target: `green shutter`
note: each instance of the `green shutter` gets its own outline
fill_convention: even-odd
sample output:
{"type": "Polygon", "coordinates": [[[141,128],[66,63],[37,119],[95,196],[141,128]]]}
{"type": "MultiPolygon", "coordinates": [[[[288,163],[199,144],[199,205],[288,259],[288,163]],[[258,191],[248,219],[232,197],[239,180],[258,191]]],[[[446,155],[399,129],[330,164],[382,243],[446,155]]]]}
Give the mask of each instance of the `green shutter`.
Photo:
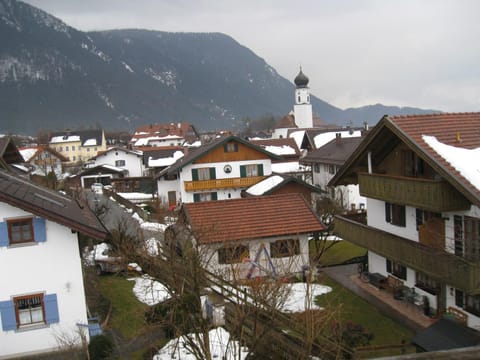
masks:
{"type": "Polygon", "coordinates": [[[214,167],[213,167],[209,169],[210,173],[210,180],[215,180],[216,178],[216,171],[214,167]]]}
{"type": "Polygon", "coordinates": [[[241,178],[245,178],[246,176],[246,166],[242,165],[240,167],[240,174],[241,178]]]}
{"type": "Polygon", "coordinates": [[[217,193],[218,192],[212,192],[211,195],[211,200],[218,200],[217,193]]]}
{"type": "Polygon", "coordinates": [[[194,197],[194,202],[200,202],[200,194],[196,193],[192,196],[194,197]]]}
{"type": "Polygon", "coordinates": [[[192,169],[192,180],[194,181],[198,181],[198,170],[196,169],[192,169]]]}
{"type": "Polygon", "coordinates": [[[264,175],[263,168],[263,164],[258,164],[258,176],[262,176],[264,175]]]}

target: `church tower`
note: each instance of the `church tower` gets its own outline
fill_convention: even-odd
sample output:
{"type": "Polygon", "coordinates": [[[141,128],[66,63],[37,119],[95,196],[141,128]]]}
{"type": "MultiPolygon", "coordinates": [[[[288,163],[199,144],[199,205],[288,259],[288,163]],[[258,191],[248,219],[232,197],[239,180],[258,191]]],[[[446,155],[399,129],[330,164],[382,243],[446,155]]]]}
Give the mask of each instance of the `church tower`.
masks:
{"type": "Polygon", "coordinates": [[[310,93],[308,85],[309,80],[307,76],[303,73],[301,67],[299,74],[295,77],[294,82],[296,86],[295,95],[295,101],[294,110],[295,122],[298,128],[313,128],[313,120],[312,107],[310,101],[310,93]]]}

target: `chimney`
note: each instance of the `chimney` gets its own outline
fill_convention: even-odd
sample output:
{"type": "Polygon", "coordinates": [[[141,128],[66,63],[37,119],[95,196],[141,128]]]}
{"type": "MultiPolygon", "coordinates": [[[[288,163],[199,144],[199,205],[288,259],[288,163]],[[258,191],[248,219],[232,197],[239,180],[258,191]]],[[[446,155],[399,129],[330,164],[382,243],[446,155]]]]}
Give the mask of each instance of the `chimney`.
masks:
{"type": "Polygon", "coordinates": [[[341,133],[336,133],[336,144],[340,144],[341,142],[341,133]]]}

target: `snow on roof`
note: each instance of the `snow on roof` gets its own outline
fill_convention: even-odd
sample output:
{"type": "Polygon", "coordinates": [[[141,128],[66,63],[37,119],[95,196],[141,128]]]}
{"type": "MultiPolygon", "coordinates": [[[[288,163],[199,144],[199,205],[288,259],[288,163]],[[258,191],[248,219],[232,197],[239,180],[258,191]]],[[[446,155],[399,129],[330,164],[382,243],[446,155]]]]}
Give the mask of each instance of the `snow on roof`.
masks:
{"type": "Polygon", "coordinates": [[[148,162],[148,166],[151,167],[160,167],[169,166],[176,162],[176,161],[184,156],[184,153],[181,151],[175,151],[172,157],[154,159],[151,157],[149,157],[148,162]]]}
{"type": "Polygon", "coordinates": [[[97,141],[94,137],[93,139],[87,139],[83,144],[83,146],[95,146],[97,145],[97,141]]]}
{"type": "Polygon", "coordinates": [[[146,304],[151,306],[159,303],[169,299],[171,296],[168,290],[164,285],[147,275],[140,276],[142,277],[129,278],[130,281],[135,281],[135,284],[133,288],[133,291],[138,300],[146,304]]]}
{"type": "Polygon", "coordinates": [[[135,141],[134,147],[135,146],[144,146],[148,145],[151,141],[158,141],[160,140],[165,141],[174,139],[179,140],[177,139],[182,139],[184,138],[176,135],[169,135],[162,137],[156,136],[141,138],[135,141]]]}
{"type": "Polygon", "coordinates": [[[278,175],[274,175],[269,177],[250,187],[247,191],[249,193],[253,195],[261,195],[273,188],[279,184],[283,181],[283,177],[282,177],[278,175]]]}
{"type": "Polygon", "coordinates": [[[278,155],[291,155],[291,154],[295,155],[296,153],[295,149],[291,147],[286,145],[281,145],[283,146],[265,146],[264,148],[265,150],[275,154],[278,155]]]}
{"type": "MultiPolygon", "coordinates": [[[[234,341],[230,339],[230,334],[220,326],[209,331],[208,336],[209,337],[211,357],[217,359],[236,359],[243,360],[247,358],[248,352],[245,348],[241,347],[238,341],[234,341]]],[[[153,358],[153,360],[169,360],[173,359],[186,360],[196,360],[197,358],[192,352],[187,344],[186,338],[183,335],[182,337],[170,340],[153,358]]],[[[200,347],[196,339],[196,334],[189,334],[188,338],[194,339],[195,343],[200,347]]],[[[202,337],[202,334],[197,335],[202,337]]]]}
{"type": "Polygon", "coordinates": [[[151,194],[135,192],[130,192],[126,193],[117,193],[117,194],[125,199],[130,200],[135,199],[133,200],[138,200],[142,199],[147,200],[151,200],[153,195],[151,194]]]}
{"type": "Polygon", "coordinates": [[[293,138],[295,141],[299,149],[301,148],[301,146],[305,132],[305,130],[301,130],[292,132],[289,134],[289,138],[293,138]]]}
{"type": "Polygon", "coordinates": [[[75,142],[80,141],[80,136],[78,135],[73,135],[69,136],[56,136],[51,138],[50,143],[58,143],[71,142],[75,142]]]}
{"type": "Polygon", "coordinates": [[[19,149],[19,151],[25,161],[27,162],[34,156],[37,151],[37,148],[22,148],[24,149],[19,149]]]}
{"type": "Polygon", "coordinates": [[[335,131],[322,133],[315,136],[314,139],[315,146],[317,149],[323,146],[332,140],[336,138],[336,133],[340,133],[342,138],[353,137],[360,137],[361,135],[361,130],[357,130],[353,131],[349,130],[344,130],[346,131],[335,131]]]}
{"type": "Polygon", "coordinates": [[[273,163],[272,162],[271,169],[272,167],[272,172],[283,173],[288,173],[305,171],[306,170],[305,166],[301,165],[298,161],[292,161],[294,162],[273,163]]]}
{"type": "Polygon", "coordinates": [[[480,157],[480,148],[470,149],[461,148],[445,144],[438,141],[435,136],[422,135],[423,140],[435,151],[466,178],[469,182],[479,190],[480,190],[480,165],[478,160],[480,157]]]}

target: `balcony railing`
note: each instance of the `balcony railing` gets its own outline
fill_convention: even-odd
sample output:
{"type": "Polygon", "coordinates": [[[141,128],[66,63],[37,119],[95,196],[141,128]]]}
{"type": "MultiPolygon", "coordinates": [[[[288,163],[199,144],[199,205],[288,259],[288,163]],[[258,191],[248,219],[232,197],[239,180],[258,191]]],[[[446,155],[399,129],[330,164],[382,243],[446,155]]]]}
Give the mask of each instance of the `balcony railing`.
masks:
{"type": "Polygon", "coordinates": [[[229,188],[245,188],[253,185],[257,183],[265,178],[265,176],[257,176],[253,177],[234,178],[220,179],[209,180],[187,181],[184,182],[185,190],[188,191],[200,191],[220,189],[229,188]]]}
{"type": "Polygon", "coordinates": [[[480,262],[473,262],[438,249],[428,247],[421,244],[357,222],[346,217],[335,216],[335,232],[339,237],[358,245],[366,248],[380,255],[400,263],[415,270],[421,271],[436,280],[463,290],[471,294],[480,294],[480,262]]]}
{"type": "Polygon", "coordinates": [[[466,198],[462,195],[447,182],[434,180],[375,174],[360,173],[358,176],[360,195],[398,204],[411,206],[435,212],[440,212],[466,210],[470,208],[470,204],[466,198]]]}

